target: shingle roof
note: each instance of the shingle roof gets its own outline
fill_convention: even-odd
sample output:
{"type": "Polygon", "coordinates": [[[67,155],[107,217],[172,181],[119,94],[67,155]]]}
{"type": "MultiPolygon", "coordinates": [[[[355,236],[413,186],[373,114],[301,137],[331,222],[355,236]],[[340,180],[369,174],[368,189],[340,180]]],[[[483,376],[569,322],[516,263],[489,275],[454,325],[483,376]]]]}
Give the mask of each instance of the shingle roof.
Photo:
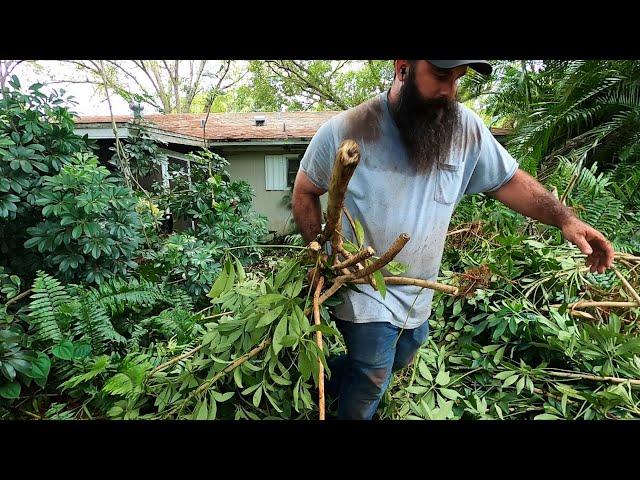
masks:
{"type": "MultiPolygon", "coordinates": [[[[311,138],[321,125],[339,112],[333,111],[316,112],[220,113],[211,113],[207,121],[206,128],[206,139],[214,141],[236,140],[273,139],[302,138],[311,138]],[[264,126],[257,126],[254,117],[258,115],[265,116],[264,126]]],[[[206,118],[206,114],[170,114],[166,115],[156,114],[154,115],[145,115],[144,119],[152,123],[159,129],[202,139],[203,133],[201,122],[206,118]]],[[[76,118],[76,124],[99,123],[111,123],[111,116],[82,116],[76,118]]],[[[124,123],[132,120],[133,116],[114,116],[116,123],[124,123]]]]}
{"type": "MultiPolygon", "coordinates": [[[[322,124],[340,112],[336,111],[324,111],[320,112],[282,112],[216,113],[210,114],[206,126],[206,139],[212,141],[228,141],[283,139],[298,138],[311,138],[322,124]],[[261,126],[256,126],[255,116],[265,116],[265,123],[261,126]]],[[[156,128],[166,131],[202,139],[203,133],[201,122],[206,118],[206,114],[152,114],[143,116],[145,120],[151,122],[156,128]]],[[[111,123],[111,116],[81,116],[75,118],[76,124],[111,123]]],[[[115,123],[126,123],[134,118],[129,115],[114,116],[115,123]]],[[[491,128],[492,133],[497,136],[507,135],[510,130],[498,128],[491,128]]]]}

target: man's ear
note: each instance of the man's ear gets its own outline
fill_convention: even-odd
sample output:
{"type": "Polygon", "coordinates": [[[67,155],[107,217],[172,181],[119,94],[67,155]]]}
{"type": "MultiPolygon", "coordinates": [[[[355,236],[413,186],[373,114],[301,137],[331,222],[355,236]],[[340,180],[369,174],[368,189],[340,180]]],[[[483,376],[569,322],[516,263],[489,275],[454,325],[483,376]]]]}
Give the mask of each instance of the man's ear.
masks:
{"type": "Polygon", "coordinates": [[[396,60],[395,63],[395,73],[398,78],[402,81],[404,81],[407,74],[408,68],[408,61],[406,60],[396,60]]]}

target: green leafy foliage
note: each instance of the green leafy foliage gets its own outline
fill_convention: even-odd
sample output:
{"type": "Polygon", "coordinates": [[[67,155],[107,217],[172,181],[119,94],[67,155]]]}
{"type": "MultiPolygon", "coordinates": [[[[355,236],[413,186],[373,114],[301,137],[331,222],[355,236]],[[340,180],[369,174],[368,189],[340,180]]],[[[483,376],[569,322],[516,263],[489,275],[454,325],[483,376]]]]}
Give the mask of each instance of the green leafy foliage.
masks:
{"type": "MultiPolygon", "coordinates": [[[[327,368],[326,358],[346,350],[331,320],[330,311],[341,299],[333,298],[321,306],[322,326],[312,326],[308,314],[311,296],[306,275],[311,264],[301,251],[300,237],[290,237],[277,256],[258,246],[265,220],[251,213],[251,191],[245,183],[229,181],[224,158],[203,151],[193,155],[191,183],[181,169],[173,170],[170,188],[142,203],[91,157],[76,150],[48,172],[14,162],[13,175],[38,175],[37,187],[16,204],[13,197],[4,200],[39,213],[32,223],[7,213],[0,229],[39,227],[29,248],[37,274],[34,280],[4,259],[0,270],[0,370],[0,418],[227,419],[306,419],[317,417],[315,386],[320,362],[327,368]],[[143,250],[140,223],[152,224],[154,205],[195,223],[192,230],[168,236],[155,235],[143,250]],[[99,235],[112,250],[84,251],[84,244],[97,235],[84,225],[99,223],[99,235]],[[325,345],[320,350],[315,343],[315,331],[322,331],[325,345]],[[99,261],[100,280],[86,276],[99,261]],[[133,245],[123,253],[118,242],[133,245]],[[58,232],[48,239],[47,228],[58,232]],[[151,218],[139,220],[146,210],[151,218]]],[[[640,309],[584,309],[591,317],[579,317],[566,305],[579,300],[629,300],[629,294],[614,273],[590,274],[579,251],[564,242],[558,230],[534,224],[488,197],[466,197],[457,208],[448,240],[439,281],[460,286],[463,296],[434,295],[429,341],[420,349],[413,363],[395,376],[378,410],[382,419],[626,419],[640,416],[637,388],[625,380],[640,378],[640,344],[637,333],[640,309]],[[605,380],[598,377],[620,377],[622,384],[605,380]]],[[[500,93],[490,114],[519,129],[511,146],[531,172],[544,172],[544,180],[583,219],[605,232],[618,250],[640,255],[637,149],[634,145],[635,67],[624,62],[545,62],[540,70],[505,61],[503,76],[492,85],[500,93]]],[[[158,152],[144,135],[129,151],[136,176],[152,171],[158,152]]],[[[637,268],[621,262],[618,267],[636,289],[640,288],[637,268]]],[[[302,62],[312,79],[328,73],[323,62],[302,62]]],[[[262,79],[287,96],[298,87],[278,85],[266,70],[262,79]]],[[[30,142],[0,134],[0,150],[30,142]]],[[[391,288],[379,273],[374,275],[379,293],[385,297],[391,288]]],[[[406,267],[393,261],[383,274],[402,275],[406,267]]],[[[21,198],[0,175],[0,191],[21,198]]],[[[355,242],[368,244],[356,222],[355,242]]],[[[345,248],[354,253],[358,246],[345,241],[345,248]]],[[[358,79],[349,87],[357,98],[358,79]]],[[[481,90],[486,84],[477,80],[471,87],[481,90]]]]}
{"type": "Polygon", "coordinates": [[[45,264],[52,269],[56,267],[61,278],[67,281],[80,280],[84,282],[100,284],[105,279],[117,274],[124,275],[137,266],[133,259],[142,241],[141,226],[136,210],[137,199],[131,190],[124,186],[117,177],[111,176],[106,168],[98,165],[97,157],[87,153],[74,155],[56,176],[45,177],[36,202],[41,208],[45,220],[27,230],[30,237],[25,243],[25,247],[36,250],[44,255],[45,264]]]}
{"type": "Polygon", "coordinates": [[[34,84],[24,92],[17,77],[13,76],[0,96],[0,266],[7,267],[23,276],[31,278],[42,265],[42,260],[38,254],[24,249],[23,244],[27,237],[26,229],[39,222],[41,208],[37,203],[39,191],[46,175],[52,176],[59,172],[63,165],[70,162],[74,153],[87,151],[95,145],[86,138],[74,134],[73,112],[69,108],[73,103],[71,97],[66,96],[64,90],[54,90],[48,95],[41,91],[42,85],[34,84]]]}
{"type": "MultiPolygon", "coordinates": [[[[218,155],[207,150],[190,153],[191,160],[190,179],[185,166],[173,167],[171,184],[171,189],[161,191],[158,202],[164,208],[169,208],[177,218],[193,219],[195,225],[193,230],[188,232],[202,240],[210,242],[219,247],[229,247],[239,245],[255,245],[266,232],[266,217],[253,212],[252,207],[253,191],[246,181],[231,181],[229,175],[224,169],[228,162],[218,155]]],[[[240,253],[244,256],[256,255],[256,249],[247,249],[240,253]]]]}

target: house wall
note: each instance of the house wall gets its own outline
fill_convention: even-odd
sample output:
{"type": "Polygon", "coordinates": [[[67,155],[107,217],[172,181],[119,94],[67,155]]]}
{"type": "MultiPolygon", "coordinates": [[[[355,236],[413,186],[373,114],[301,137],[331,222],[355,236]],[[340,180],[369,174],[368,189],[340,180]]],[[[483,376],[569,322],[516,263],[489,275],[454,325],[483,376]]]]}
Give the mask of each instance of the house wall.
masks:
{"type": "MultiPolygon", "coordinates": [[[[291,232],[295,227],[291,211],[287,205],[287,199],[290,199],[291,190],[281,191],[266,191],[265,155],[292,153],[283,151],[266,151],[235,152],[225,152],[224,157],[231,163],[227,168],[232,179],[236,180],[243,179],[251,185],[254,191],[253,207],[255,211],[264,215],[269,219],[268,228],[281,234],[285,234],[291,232]]],[[[326,208],[327,196],[326,194],[321,197],[322,209],[326,208]]]]}
{"type": "MultiPolygon", "coordinates": [[[[253,209],[268,217],[268,229],[281,234],[289,233],[296,228],[291,213],[286,197],[290,197],[290,191],[266,191],[265,155],[292,154],[299,154],[304,152],[304,146],[299,145],[287,147],[262,146],[243,148],[231,144],[226,148],[212,148],[231,163],[227,168],[233,180],[243,179],[249,183],[254,190],[253,209]]],[[[113,146],[113,139],[100,139],[97,143],[101,146],[98,154],[102,163],[106,164],[113,153],[109,148],[113,146]]],[[[194,150],[192,146],[172,144],[167,149],[170,156],[169,150],[175,150],[177,154],[194,150]]],[[[322,209],[326,211],[327,201],[327,193],[320,198],[322,209]]],[[[504,144],[505,136],[496,135],[497,140],[504,144]]],[[[170,159],[171,162],[181,160],[170,159]]],[[[150,182],[151,178],[145,181],[150,182]]]]}

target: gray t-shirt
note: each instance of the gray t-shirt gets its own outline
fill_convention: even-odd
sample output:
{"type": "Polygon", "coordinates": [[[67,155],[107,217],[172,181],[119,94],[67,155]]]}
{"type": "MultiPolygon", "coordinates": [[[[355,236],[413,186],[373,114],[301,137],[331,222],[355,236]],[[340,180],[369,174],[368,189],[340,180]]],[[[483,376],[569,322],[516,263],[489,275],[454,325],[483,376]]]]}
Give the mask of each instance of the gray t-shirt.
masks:
{"type": "MultiPolygon", "coordinates": [[[[454,208],[464,195],[495,190],[510,180],[518,168],[517,162],[496,140],[482,121],[474,112],[460,104],[461,116],[460,131],[454,138],[449,158],[427,174],[419,174],[410,162],[398,129],[390,113],[386,92],[354,108],[337,115],[322,125],[311,141],[299,166],[317,187],[327,191],[337,150],[344,139],[354,139],[360,147],[361,159],[349,184],[344,203],[352,216],[361,222],[365,236],[365,244],[374,247],[377,256],[382,255],[402,232],[410,234],[410,241],[394,259],[406,265],[407,269],[403,276],[431,280],[437,280],[447,231],[454,208]]],[[[369,285],[356,285],[361,293],[343,287],[340,293],[343,303],[332,310],[338,318],[359,323],[386,321],[398,326],[411,329],[420,326],[430,315],[433,290],[412,286],[388,285],[385,299],[369,285]]],[[[356,243],[351,227],[343,214],[343,234],[356,243]]]]}

